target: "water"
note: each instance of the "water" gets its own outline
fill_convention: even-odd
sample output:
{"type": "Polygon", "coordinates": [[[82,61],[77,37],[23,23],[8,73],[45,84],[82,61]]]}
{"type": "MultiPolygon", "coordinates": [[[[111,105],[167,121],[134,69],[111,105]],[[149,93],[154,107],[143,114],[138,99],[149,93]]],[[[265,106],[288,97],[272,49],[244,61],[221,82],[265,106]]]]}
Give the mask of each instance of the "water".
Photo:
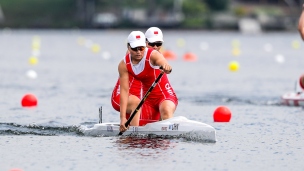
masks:
{"type": "Polygon", "coordinates": [[[303,142],[304,120],[304,110],[299,107],[288,107],[280,104],[280,95],[294,90],[294,82],[303,72],[303,45],[297,33],[271,33],[256,35],[243,35],[236,32],[172,31],[164,30],[165,40],[164,47],[177,53],[177,60],[169,61],[173,67],[173,71],[169,78],[179,98],[179,104],[175,115],[209,124],[217,129],[217,143],[204,143],[179,139],[109,137],[85,137],[78,130],[79,125],[92,125],[98,122],[98,108],[103,105],[103,122],[119,122],[119,114],[111,108],[110,98],[112,89],[117,80],[117,65],[126,52],[126,38],[131,30],[114,31],[110,30],[89,31],[69,30],[3,30],[0,34],[0,92],[1,96],[0,103],[0,170],[8,170],[18,168],[24,171],[59,170],[71,170],[75,171],[92,170],[132,170],[136,169],[147,170],[275,170],[303,170],[304,164],[301,160],[304,156],[303,142]],[[221,105],[227,106],[232,112],[232,120],[227,123],[213,123],[213,111],[221,105]],[[41,43],[38,65],[30,65],[28,61],[32,54],[32,43],[35,36],[39,36],[41,43]],[[34,93],[38,99],[38,108],[21,108],[20,99],[27,93],[34,93]],[[182,57],[185,52],[195,53],[199,59],[195,62],[182,61],[182,57]],[[240,67],[237,72],[229,72],[228,67],[229,61],[237,61],[240,67]],[[38,75],[36,79],[31,79],[26,76],[27,70],[35,70],[38,75]],[[91,43],[100,45],[100,52],[94,54],[89,47],[91,43]],[[240,56],[233,56],[232,51],[233,46],[238,46],[241,51],[240,56]],[[298,41],[301,47],[297,49],[292,47],[293,41],[296,46],[298,41]],[[237,39],[238,43],[233,44],[237,39]]]}

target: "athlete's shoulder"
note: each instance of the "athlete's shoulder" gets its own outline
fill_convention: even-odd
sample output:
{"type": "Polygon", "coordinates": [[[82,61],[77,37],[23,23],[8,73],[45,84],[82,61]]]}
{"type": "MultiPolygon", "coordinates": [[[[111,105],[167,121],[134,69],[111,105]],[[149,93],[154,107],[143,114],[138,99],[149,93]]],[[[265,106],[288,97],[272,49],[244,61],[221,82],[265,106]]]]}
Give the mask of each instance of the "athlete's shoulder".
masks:
{"type": "Polygon", "coordinates": [[[126,64],[130,62],[130,58],[129,60],[130,56],[130,53],[128,53],[124,56],[123,60],[126,64]]]}
{"type": "Polygon", "coordinates": [[[122,70],[126,69],[126,63],[124,59],[123,59],[119,62],[118,69],[120,70],[124,69],[122,70]]]}
{"type": "Polygon", "coordinates": [[[152,50],[150,54],[151,58],[158,58],[163,55],[158,51],[153,49],[153,52],[152,50]]]}

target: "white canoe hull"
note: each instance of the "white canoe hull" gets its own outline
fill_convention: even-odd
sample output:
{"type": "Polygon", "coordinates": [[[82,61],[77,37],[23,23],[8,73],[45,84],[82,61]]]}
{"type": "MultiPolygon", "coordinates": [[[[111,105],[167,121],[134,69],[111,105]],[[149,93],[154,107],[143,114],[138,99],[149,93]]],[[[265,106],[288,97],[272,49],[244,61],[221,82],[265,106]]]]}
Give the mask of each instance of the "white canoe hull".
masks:
{"type": "MultiPolygon", "coordinates": [[[[149,134],[160,136],[174,136],[188,138],[192,140],[196,140],[210,142],[216,142],[216,133],[215,129],[211,126],[207,124],[191,120],[188,119],[182,116],[177,116],[179,117],[174,117],[169,119],[153,123],[149,123],[144,126],[130,126],[128,130],[122,134],[125,135],[151,135],[149,134]]],[[[81,131],[84,135],[89,136],[117,136],[119,133],[119,123],[102,123],[96,124],[90,128],[83,126],[81,127],[81,131]]]]}
{"type": "Polygon", "coordinates": [[[292,92],[284,94],[281,98],[282,104],[289,106],[303,106],[304,108],[304,93],[301,93],[299,94],[295,92],[292,92]]]}

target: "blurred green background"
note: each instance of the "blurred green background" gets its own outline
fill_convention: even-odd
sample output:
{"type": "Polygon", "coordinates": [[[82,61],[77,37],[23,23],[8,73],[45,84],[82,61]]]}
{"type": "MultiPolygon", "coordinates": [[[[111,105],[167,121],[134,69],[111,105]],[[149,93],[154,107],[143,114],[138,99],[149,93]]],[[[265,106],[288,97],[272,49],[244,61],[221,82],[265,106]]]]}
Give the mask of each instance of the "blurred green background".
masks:
{"type": "Polygon", "coordinates": [[[302,8],[303,0],[0,0],[0,27],[3,28],[119,28],[145,27],[154,26],[178,29],[208,29],[235,30],[239,29],[241,19],[248,19],[259,24],[263,30],[295,30],[302,8]]]}

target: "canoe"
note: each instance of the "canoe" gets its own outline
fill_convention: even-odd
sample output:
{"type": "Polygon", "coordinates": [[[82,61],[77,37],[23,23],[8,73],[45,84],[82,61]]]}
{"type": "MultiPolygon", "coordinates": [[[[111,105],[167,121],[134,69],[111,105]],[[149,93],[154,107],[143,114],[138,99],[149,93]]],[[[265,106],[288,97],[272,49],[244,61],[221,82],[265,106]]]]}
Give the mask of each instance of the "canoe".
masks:
{"type": "MultiPolygon", "coordinates": [[[[185,117],[181,116],[177,116],[172,118],[161,121],[146,124],[145,126],[130,126],[128,130],[123,133],[123,136],[129,136],[148,135],[164,137],[175,137],[184,138],[188,140],[191,140],[207,142],[216,142],[216,130],[211,126],[207,124],[201,122],[190,120],[185,117]]],[[[99,123],[92,126],[86,126],[82,125],[79,130],[86,136],[117,136],[119,133],[119,123],[99,123]]]]}
{"type": "Polygon", "coordinates": [[[288,92],[290,93],[285,93],[285,94],[281,96],[281,101],[283,105],[292,106],[303,106],[304,108],[304,93],[288,92]]]}

